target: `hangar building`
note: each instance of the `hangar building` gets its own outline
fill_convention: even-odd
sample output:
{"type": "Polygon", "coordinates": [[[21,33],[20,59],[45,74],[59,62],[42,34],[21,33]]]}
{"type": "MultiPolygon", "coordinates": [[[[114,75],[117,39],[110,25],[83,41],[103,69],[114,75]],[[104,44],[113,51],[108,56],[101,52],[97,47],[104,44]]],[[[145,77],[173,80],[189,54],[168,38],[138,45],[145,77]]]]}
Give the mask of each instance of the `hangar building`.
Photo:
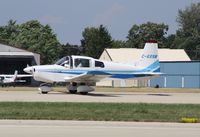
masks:
{"type": "Polygon", "coordinates": [[[148,86],[153,87],[154,87],[157,85],[159,85],[159,87],[170,88],[200,88],[200,61],[178,61],[174,62],[161,62],[161,72],[165,73],[161,76],[157,78],[152,79],[148,81],[148,86]]]}
{"type": "MultiPolygon", "coordinates": [[[[14,74],[14,71],[17,70],[18,70],[18,74],[24,74],[26,73],[22,70],[28,65],[39,65],[40,63],[40,55],[35,53],[34,53],[21,49],[11,46],[6,45],[4,44],[0,44],[0,74],[14,74]]],[[[31,80],[30,78],[23,78],[27,80],[26,84],[30,84],[31,80]]]]}
{"type": "MultiPolygon", "coordinates": [[[[160,61],[161,67],[161,72],[165,74],[157,78],[149,80],[150,81],[144,80],[114,80],[110,81],[108,80],[100,82],[97,83],[97,86],[102,86],[123,87],[144,87],[149,86],[153,87],[157,85],[161,87],[172,88],[200,88],[200,62],[195,62],[190,60],[190,59],[186,53],[183,49],[158,49],[158,53],[160,61]]],[[[142,49],[128,48],[119,48],[117,49],[105,49],[100,57],[100,60],[104,60],[117,62],[126,63],[130,63],[139,59],[140,55],[141,55],[142,49]]]]}

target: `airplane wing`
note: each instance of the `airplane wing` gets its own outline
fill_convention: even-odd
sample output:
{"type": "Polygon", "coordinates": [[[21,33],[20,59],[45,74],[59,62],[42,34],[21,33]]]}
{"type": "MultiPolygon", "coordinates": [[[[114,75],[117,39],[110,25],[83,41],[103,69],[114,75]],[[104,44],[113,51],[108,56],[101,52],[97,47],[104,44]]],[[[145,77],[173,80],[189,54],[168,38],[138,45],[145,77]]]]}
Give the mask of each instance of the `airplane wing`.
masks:
{"type": "MultiPolygon", "coordinates": [[[[107,78],[112,79],[123,79],[123,77],[121,77],[119,78],[118,74],[114,74],[114,75],[100,71],[88,71],[88,72],[72,77],[65,77],[65,81],[68,82],[79,82],[77,83],[86,82],[98,82],[103,79],[107,78]]],[[[128,74],[124,77],[127,79],[132,78],[136,79],[141,77],[142,78],[147,76],[154,77],[152,76],[157,76],[162,74],[164,73],[154,72],[139,72],[141,73],[128,74]]]]}
{"type": "Polygon", "coordinates": [[[100,71],[89,71],[87,72],[77,76],[71,77],[66,77],[65,80],[67,82],[81,82],[79,83],[84,82],[97,82],[103,79],[111,76],[111,74],[100,71]]]}
{"type": "MultiPolygon", "coordinates": [[[[0,77],[13,77],[14,75],[5,74],[1,74],[0,77]]],[[[17,78],[26,77],[32,77],[32,75],[17,75],[17,78]]]]}
{"type": "Polygon", "coordinates": [[[0,77],[12,77],[14,75],[8,75],[4,74],[6,75],[2,74],[1,73],[0,77]]]}
{"type": "Polygon", "coordinates": [[[18,75],[17,74],[17,78],[28,77],[32,77],[34,75],[20,75],[22,74],[18,75]]]}

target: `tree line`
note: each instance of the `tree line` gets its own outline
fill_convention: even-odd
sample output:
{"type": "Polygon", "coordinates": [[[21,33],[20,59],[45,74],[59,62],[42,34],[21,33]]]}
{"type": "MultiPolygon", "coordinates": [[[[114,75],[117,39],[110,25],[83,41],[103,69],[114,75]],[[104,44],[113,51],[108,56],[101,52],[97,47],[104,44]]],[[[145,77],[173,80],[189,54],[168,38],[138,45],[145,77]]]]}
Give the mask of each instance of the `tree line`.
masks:
{"type": "Polygon", "coordinates": [[[18,24],[13,20],[8,21],[8,24],[4,26],[0,26],[0,43],[3,43],[37,53],[39,53],[41,57],[41,64],[48,64],[53,62],[59,58],[68,55],[83,55],[90,56],[98,59],[105,48],[143,48],[146,41],[151,40],[157,40],[159,44],[159,48],[186,49],[185,50],[192,60],[200,60],[200,3],[195,3],[197,4],[192,4],[184,9],[178,11],[177,22],[179,27],[175,34],[167,35],[169,29],[168,25],[164,23],[160,23],[148,22],[138,25],[134,24],[129,30],[125,41],[113,39],[107,28],[105,26],[101,25],[97,27],[88,27],[83,30],[82,34],[81,45],[65,44],[60,44],[55,34],[52,29],[49,25],[42,25],[38,20],[33,20],[26,22],[22,24],[18,24]]]}

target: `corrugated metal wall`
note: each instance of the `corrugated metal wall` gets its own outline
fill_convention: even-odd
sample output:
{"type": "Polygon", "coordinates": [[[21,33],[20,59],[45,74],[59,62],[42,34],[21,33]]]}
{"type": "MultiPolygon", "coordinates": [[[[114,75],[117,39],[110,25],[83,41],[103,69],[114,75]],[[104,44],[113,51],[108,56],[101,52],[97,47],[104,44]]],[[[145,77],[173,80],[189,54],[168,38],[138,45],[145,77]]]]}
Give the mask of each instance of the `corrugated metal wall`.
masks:
{"type": "Polygon", "coordinates": [[[156,87],[154,86],[159,85],[159,87],[174,88],[200,88],[200,62],[194,61],[190,62],[161,62],[161,72],[164,73],[163,75],[157,78],[150,80],[150,86],[152,87],[156,87]]]}

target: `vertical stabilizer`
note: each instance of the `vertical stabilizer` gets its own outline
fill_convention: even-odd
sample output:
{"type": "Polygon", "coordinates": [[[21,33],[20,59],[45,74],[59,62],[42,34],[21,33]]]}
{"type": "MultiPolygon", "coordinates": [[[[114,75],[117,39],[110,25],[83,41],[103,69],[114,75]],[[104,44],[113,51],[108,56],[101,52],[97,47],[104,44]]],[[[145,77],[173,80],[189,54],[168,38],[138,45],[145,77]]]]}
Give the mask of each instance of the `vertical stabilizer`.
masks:
{"type": "Polygon", "coordinates": [[[151,72],[160,72],[160,67],[158,53],[158,45],[157,41],[152,41],[154,40],[146,42],[145,46],[141,55],[140,58],[138,65],[138,67],[142,68],[144,71],[151,72]]]}
{"type": "Polygon", "coordinates": [[[18,71],[16,69],[13,77],[13,81],[15,81],[17,77],[18,71]]]}

